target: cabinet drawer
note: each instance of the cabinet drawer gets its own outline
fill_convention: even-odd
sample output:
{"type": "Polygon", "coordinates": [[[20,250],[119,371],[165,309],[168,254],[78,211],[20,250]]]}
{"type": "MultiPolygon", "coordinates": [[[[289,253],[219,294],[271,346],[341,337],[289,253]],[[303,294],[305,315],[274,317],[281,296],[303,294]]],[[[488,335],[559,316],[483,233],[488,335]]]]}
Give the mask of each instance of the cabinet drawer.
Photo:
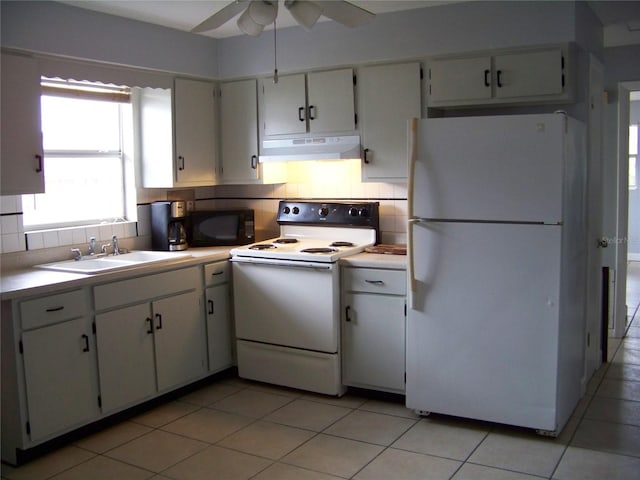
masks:
{"type": "Polygon", "coordinates": [[[191,267],[173,271],[129,279],[98,286],[94,288],[95,309],[98,311],[119,306],[135,303],[151,299],[196,289],[201,287],[200,272],[199,267],[191,267]]]}
{"type": "Polygon", "coordinates": [[[404,295],[406,291],[406,272],[402,270],[374,269],[363,268],[343,268],[343,287],[345,291],[371,292],[375,293],[399,295],[404,295]]]}
{"type": "Polygon", "coordinates": [[[31,300],[21,301],[20,306],[22,329],[31,329],[83,316],[88,310],[85,294],[84,290],[76,290],[68,292],[52,295],[31,300]]]}
{"type": "Polygon", "coordinates": [[[206,286],[211,286],[229,282],[230,278],[231,264],[227,261],[218,262],[204,265],[205,283],[206,286]]]}

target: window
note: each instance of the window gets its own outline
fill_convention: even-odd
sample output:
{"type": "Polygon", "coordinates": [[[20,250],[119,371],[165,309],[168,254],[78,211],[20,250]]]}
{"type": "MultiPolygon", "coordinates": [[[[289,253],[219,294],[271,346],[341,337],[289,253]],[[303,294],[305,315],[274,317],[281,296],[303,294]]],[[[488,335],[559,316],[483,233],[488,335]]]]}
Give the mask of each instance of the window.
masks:
{"type": "Polygon", "coordinates": [[[126,186],[125,139],[132,122],[132,112],[127,89],[85,83],[42,80],[41,108],[45,171],[45,194],[23,195],[24,225],[29,230],[112,222],[126,219],[126,186]]]}
{"type": "Polygon", "coordinates": [[[637,189],[637,170],[638,148],[638,129],[639,125],[630,125],[629,136],[629,189],[633,190],[637,189]]]}

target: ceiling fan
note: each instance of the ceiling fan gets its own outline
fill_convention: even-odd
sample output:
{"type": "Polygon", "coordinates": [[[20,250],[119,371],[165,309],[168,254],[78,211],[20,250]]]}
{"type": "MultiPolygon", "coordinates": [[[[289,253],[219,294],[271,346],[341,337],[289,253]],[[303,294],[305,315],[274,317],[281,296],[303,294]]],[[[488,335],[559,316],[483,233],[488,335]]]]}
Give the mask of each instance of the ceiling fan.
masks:
{"type": "MultiPolygon", "coordinates": [[[[279,0],[235,0],[192,29],[192,33],[199,33],[215,29],[221,26],[241,12],[237,22],[238,27],[246,34],[253,36],[259,35],[267,25],[275,22],[277,16],[279,0]]],[[[284,0],[284,5],[296,21],[307,30],[311,29],[321,15],[325,16],[348,27],[355,27],[368,22],[376,15],[345,0],[284,0]]]]}

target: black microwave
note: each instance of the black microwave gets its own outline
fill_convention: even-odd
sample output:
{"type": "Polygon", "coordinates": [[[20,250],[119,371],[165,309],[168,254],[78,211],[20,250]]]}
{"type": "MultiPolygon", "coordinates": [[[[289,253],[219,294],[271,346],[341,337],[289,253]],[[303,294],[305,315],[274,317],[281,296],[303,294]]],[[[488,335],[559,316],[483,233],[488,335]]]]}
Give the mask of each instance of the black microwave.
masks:
{"type": "Polygon", "coordinates": [[[196,211],[191,212],[188,220],[187,237],[188,245],[192,247],[224,246],[243,245],[253,243],[255,238],[254,211],[250,209],[241,209],[237,210],[218,210],[196,211]]]}

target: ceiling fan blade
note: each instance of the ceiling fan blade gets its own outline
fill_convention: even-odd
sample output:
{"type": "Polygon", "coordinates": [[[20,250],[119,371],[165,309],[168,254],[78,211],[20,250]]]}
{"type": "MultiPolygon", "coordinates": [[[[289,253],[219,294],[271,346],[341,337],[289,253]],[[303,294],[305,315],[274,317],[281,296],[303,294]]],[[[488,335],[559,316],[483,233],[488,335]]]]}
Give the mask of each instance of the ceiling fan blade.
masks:
{"type": "Polygon", "coordinates": [[[366,24],[374,18],[376,15],[355,5],[343,0],[338,1],[333,0],[331,1],[318,2],[323,10],[323,15],[348,27],[354,27],[366,24]]]}
{"type": "Polygon", "coordinates": [[[314,2],[310,1],[296,0],[285,0],[285,6],[289,11],[295,20],[309,32],[313,26],[321,15],[322,13],[322,8],[314,2]]]}
{"type": "Polygon", "coordinates": [[[212,15],[208,18],[193,28],[190,32],[199,33],[215,29],[221,26],[246,8],[250,4],[249,0],[236,0],[231,3],[212,15]]]}

